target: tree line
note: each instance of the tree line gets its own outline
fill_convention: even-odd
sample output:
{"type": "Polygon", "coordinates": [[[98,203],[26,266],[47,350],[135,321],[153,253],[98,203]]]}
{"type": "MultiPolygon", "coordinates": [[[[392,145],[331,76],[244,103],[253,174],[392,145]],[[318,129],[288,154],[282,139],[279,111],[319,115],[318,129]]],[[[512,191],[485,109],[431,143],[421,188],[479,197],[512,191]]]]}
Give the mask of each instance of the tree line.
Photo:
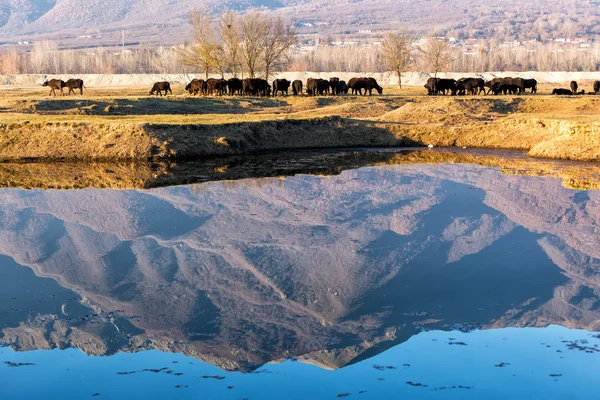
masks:
{"type": "Polygon", "coordinates": [[[298,41],[293,25],[280,18],[257,12],[243,14],[228,12],[215,16],[200,8],[190,11],[191,34],[188,41],[177,46],[152,48],[143,46],[120,50],[101,48],[78,50],[61,50],[56,43],[46,41],[36,42],[29,52],[21,52],[14,48],[0,52],[0,73],[80,74],[91,73],[107,74],[140,73],[168,74],[175,73],[200,73],[205,76],[230,74],[236,77],[263,78],[268,79],[275,73],[280,71],[345,72],[360,73],[394,71],[398,76],[400,85],[405,71],[428,72],[435,76],[442,71],[462,72],[511,71],[600,71],[600,45],[595,44],[585,51],[575,48],[567,48],[554,44],[542,44],[513,47],[492,46],[483,40],[471,52],[466,53],[443,38],[434,37],[424,40],[408,32],[386,32],[378,45],[320,46],[308,53],[296,52],[298,41]]]}

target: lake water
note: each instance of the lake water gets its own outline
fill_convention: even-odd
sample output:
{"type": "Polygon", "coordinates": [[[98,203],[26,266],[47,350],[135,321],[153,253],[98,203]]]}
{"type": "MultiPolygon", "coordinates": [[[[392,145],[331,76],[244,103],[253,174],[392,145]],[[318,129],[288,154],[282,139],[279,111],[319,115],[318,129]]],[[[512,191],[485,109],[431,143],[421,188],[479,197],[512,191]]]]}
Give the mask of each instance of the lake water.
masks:
{"type": "Polygon", "coordinates": [[[567,190],[560,179],[501,174],[496,168],[457,164],[417,165],[353,168],[332,176],[295,175],[284,178],[260,178],[143,190],[0,190],[0,399],[160,398],[165,399],[399,399],[502,399],[507,398],[594,399],[600,387],[600,192],[567,190]]]}

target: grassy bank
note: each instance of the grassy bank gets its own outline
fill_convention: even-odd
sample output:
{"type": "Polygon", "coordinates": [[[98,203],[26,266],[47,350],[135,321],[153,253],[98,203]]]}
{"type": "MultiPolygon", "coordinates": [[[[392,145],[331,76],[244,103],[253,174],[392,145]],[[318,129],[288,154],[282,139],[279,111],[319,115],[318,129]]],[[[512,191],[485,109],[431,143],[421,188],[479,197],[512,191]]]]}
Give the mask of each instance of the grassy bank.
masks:
{"type": "Polygon", "coordinates": [[[211,156],[248,154],[292,149],[382,146],[419,146],[520,149],[535,157],[592,161],[600,161],[600,96],[554,97],[548,95],[492,97],[430,97],[422,95],[423,89],[387,90],[383,96],[362,97],[346,96],[335,97],[237,98],[196,98],[184,95],[156,98],[144,96],[145,87],[116,90],[89,90],[85,97],[48,98],[41,92],[16,91],[5,93],[0,103],[0,160],[134,160],[195,158],[211,156]]]}

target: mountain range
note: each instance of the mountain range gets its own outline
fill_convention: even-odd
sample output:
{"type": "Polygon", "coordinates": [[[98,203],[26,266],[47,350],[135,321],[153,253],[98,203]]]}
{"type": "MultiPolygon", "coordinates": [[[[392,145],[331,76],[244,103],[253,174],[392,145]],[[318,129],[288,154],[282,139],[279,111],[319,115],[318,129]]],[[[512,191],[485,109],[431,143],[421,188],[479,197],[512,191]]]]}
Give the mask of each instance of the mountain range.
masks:
{"type": "Polygon", "coordinates": [[[564,33],[572,35],[594,31],[598,17],[597,4],[593,1],[579,1],[571,0],[560,2],[541,0],[519,4],[505,0],[492,1],[438,0],[334,0],[324,3],[317,0],[205,0],[201,2],[187,0],[0,0],[0,33],[5,44],[18,40],[35,40],[50,38],[72,47],[122,43],[121,30],[125,31],[125,41],[129,44],[172,44],[185,40],[187,33],[187,14],[192,7],[203,6],[216,13],[227,9],[241,11],[256,9],[283,16],[295,23],[301,35],[358,35],[366,37],[388,29],[406,29],[423,33],[455,31],[470,37],[493,36],[497,32],[529,38],[536,37],[546,28],[560,35],[564,33]]]}

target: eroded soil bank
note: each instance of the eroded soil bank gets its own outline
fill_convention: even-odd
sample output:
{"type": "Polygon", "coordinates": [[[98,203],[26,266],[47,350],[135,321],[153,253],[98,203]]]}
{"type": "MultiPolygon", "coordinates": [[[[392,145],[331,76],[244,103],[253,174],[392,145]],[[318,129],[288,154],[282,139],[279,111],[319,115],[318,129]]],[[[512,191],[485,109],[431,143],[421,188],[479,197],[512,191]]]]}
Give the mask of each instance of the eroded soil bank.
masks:
{"type": "Polygon", "coordinates": [[[12,93],[0,100],[0,159],[7,161],[38,160],[126,160],[193,159],[229,155],[240,155],[302,149],[365,147],[420,146],[510,149],[526,150],[533,157],[587,161],[600,161],[600,96],[555,97],[546,95],[497,97],[430,97],[406,92],[367,97],[342,96],[338,97],[223,98],[197,98],[181,95],[164,98],[150,98],[133,89],[124,96],[116,96],[100,91],[92,92],[89,96],[51,99],[40,97],[39,93],[12,93]]]}

